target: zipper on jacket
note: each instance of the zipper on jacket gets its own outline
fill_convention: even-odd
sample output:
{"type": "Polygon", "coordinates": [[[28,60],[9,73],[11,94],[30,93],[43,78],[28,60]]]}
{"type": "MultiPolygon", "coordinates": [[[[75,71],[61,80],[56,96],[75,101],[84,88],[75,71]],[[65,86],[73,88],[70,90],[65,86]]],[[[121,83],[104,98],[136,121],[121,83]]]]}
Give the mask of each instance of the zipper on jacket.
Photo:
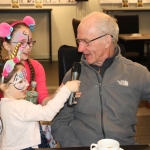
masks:
{"type": "MultiPolygon", "coordinates": [[[[86,62],[83,60],[82,60],[86,65],[87,66],[95,72],[98,80],[99,86],[99,94],[100,98],[101,112],[101,128],[104,140],[105,138],[105,133],[104,129],[103,116],[103,110],[102,101],[101,88],[102,82],[100,82],[99,76],[101,76],[100,73],[100,67],[98,71],[94,70],[93,68],[89,66],[90,65],[86,63],[88,62],[86,62]]],[[[105,74],[105,73],[104,72],[104,74],[105,74]]],[[[103,75],[103,77],[104,77],[104,76],[103,75]]],[[[103,78],[102,79],[103,81],[103,78]]]]}
{"type": "MultiPolygon", "coordinates": [[[[101,111],[101,128],[103,136],[103,139],[105,139],[105,133],[104,129],[103,116],[103,110],[102,99],[102,95],[101,91],[102,81],[99,80],[99,74],[101,77],[100,72],[100,67],[99,69],[96,73],[97,79],[98,79],[99,87],[99,95],[100,99],[101,111]]],[[[103,81],[103,78],[102,79],[103,81]]]]}
{"type": "Polygon", "coordinates": [[[101,110],[101,125],[103,136],[104,140],[105,138],[104,126],[103,121],[103,111],[102,100],[101,87],[102,84],[99,82],[99,94],[100,98],[101,110]]]}
{"type": "Polygon", "coordinates": [[[82,63],[83,61],[83,65],[85,62],[86,66],[87,66],[95,72],[96,74],[99,85],[99,95],[100,99],[101,111],[101,128],[104,140],[105,138],[104,124],[103,119],[103,107],[102,103],[103,104],[102,99],[102,95],[101,91],[102,93],[101,88],[103,79],[108,67],[113,63],[113,61],[117,55],[118,55],[120,50],[117,48],[119,48],[118,45],[115,49],[115,51],[114,55],[111,60],[107,60],[109,61],[109,64],[107,64],[107,68],[105,68],[105,69],[102,76],[101,75],[100,71],[101,73],[100,67],[97,71],[91,67],[85,60],[82,56],[81,59],[82,63]],[[101,78],[101,82],[99,76],[101,76],[102,80],[101,78]]]}

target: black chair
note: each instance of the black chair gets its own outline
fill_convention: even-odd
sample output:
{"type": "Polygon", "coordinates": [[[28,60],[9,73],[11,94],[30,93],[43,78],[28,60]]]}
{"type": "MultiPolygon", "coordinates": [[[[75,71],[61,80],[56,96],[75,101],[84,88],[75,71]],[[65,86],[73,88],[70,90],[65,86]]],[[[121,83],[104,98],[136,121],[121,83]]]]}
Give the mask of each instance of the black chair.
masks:
{"type": "MultiPolygon", "coordinates": [[[[77,30],[79,23],[80,25],[80,20],[73,18],[72,20],[72,24],[75,38],[76,41],[77,35],[77,30]]],[[[76,42],[77,47],[78,47],[78,43],[76,42]]]]}
{"type": "MultiPolygon", "coordinates": [[[[117,21],[119,28],[119,34],[128,34],[139,33],[139,16],[137,15],[114,15],[114,16],[117,20],[117,21]]],[[[119,39],[118,43],[123,44],[126,50],[126,52],[125,57],[126,57],[134,61],[136,61],[141,63],[143,61],[144,53],[144,41],[125,41],[119,38],[119,39]]]]}
{"type": "Polygon", "coordinates": [[[69,69],[71,69],[72,66],[74,62],[80,62],[81,57],[82,53],[79,53],[77,47],[70,46],[66,45],[63,45],[59,48],[58,53],[58,65],[59,81],[59,85],[60,85],[62,81],[64,76],[69,69]]]}

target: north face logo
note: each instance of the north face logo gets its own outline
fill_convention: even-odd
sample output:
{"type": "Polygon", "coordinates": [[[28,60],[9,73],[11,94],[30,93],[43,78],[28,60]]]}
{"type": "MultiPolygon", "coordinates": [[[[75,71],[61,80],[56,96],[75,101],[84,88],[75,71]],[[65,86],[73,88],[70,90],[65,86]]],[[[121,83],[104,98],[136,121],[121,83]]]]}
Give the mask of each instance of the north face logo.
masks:
{"type": "Polygon", "coordinates": [[[121,80],[119,81],[118,79],[117,81],[120,85],[127,86],[128,86],[128,82],[125,80],[121,80]]]}

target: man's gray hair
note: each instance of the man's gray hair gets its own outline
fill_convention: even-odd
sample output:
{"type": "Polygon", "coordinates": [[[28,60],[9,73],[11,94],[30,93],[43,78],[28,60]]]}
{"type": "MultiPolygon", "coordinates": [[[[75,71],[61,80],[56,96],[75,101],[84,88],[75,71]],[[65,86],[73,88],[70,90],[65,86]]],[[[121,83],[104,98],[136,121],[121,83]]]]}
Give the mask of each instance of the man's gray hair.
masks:
{"type": "Polygon", "coordinates": [[[104,13],[100,12],[94,12],[90,14],[83,19],[83,20],[89,17],[90,17],[94,16],[95,20],[94,18],[94,23],[93,27],[98,29],[96,30],[102,34],[108,34],[112,36],[113,36],[113,45],[116,46],[118,41],[119,28],[117,22],[117,20],[115,18],[108,15],[104,13]]]}

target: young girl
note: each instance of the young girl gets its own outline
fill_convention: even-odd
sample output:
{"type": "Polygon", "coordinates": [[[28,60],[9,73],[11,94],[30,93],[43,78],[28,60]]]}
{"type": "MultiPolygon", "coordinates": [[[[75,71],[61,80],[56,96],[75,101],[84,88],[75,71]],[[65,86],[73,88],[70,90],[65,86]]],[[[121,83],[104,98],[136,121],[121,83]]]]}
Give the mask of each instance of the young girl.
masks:
{"type": "Polygon", "coordinates": [[[47,102],[48,103],[44,106],[40,105],[36,105],[29,101],[25,100],[26,95],[26,91],[29,85],[29,84],[26,77],[26,71],[22,63],[20,63],[20,58],[17,56],[12,59],[7,61],[4,67],[2,75],[2,82],[0,85],[1,90],[3,91],[4,96],[5,97],[1,99],[0,104],[0,114],[3,125],[2,134],[1,132],[0,138],[1,136],[1,141],[0,146],[1,150],[9,149],[9,150],[13,149],[14,150],[38,148],[38,145],[42,142],[40,136],[39,124],[38,121],[51,121],[54,117],[64,105],[64,104],[68,98],[71,92],[75,92],[79,91],[80,81],[76,80],[67,82],[67,83],[59,88],[55,95],[53,99],[47,102]]]}
{"type": "Polygon", "coordinates": [[[18,42],[19,43],[20,41],[21,44],[19,48],[20,53],[20,57],[21,61],[24,65],[27,73],[27,79],[29,83],[29,87],[32,81],[36,81],[38,83],[36,89],[38,93],[38,103],[43,105],[46,104],[46,100],[48,99],[49,101],[49,95],[48,90],[46,86],[46,81],[45,72],[42,65],[36,60],[29,58],[29,56],[32,50],[32,48],[36,42],[32,37],[32,33],[34,29],[35,25],[35,21],[31,16],[27,16],[22,19],[24,20],[9,20],[0,24],[0,48],[4,47],[3,48],[8,51],[8,58],[11,54],[12,56],[12,53],[18,42]]]}
{"type": "MultiPolygon", "coordinates": [[[[36,60],[29,58],[32,48],[34,45],[36,41],[32,39],[32,33],[34,29],[35,25],[35,21],[31,16],[27,16],[22,19],[24,20],[9,20],[0,24],[0,51],[2,50],[2,46],[8,53],[8,57],[11,55],[14,49],[19,41],[21,44],[19,48],[21,62],[23,63],[27,73],[27,79],[29,83],[29,88],[32,81],[36,81],[38,83],[36,87],[36,91],[38,92],[38,97],[37,99],[39,104],[45,105],[50,98],[47,87],[46,86],[46,81],[45,72],[43,66],[36,60]]],[[[47,148],[51,146],[52,147],[55,145],[51,144],[53,142],[48,143],[48,142],[45,138],[45,142],[48,144],[41,145],[42,148],[47,148]]],[[[40,125],[41,135],[44,138],[45,135],[43,134],[41,126],[40,125]]],[[[51,141],[52,141],[53,138],[52,135],[49,135],[50,138],[51,136],[51,140],[49,139],[47,140],[51,141]]]]}

